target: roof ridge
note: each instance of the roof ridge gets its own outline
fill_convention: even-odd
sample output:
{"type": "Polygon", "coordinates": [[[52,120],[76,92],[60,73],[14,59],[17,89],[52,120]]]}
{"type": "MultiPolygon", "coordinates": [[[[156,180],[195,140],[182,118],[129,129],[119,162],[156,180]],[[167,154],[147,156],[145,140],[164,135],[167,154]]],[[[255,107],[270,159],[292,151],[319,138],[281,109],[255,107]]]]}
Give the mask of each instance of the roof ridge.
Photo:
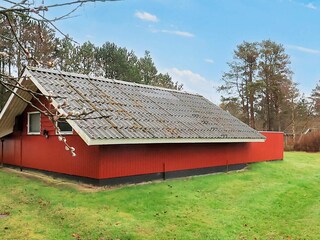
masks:
{"type": "Polygon", "coordinates": [[[203,97],[203,96],[197,93],[193,93],[185,91],[180,90],[172,89],[156,86],[139,83],[115,79],[111,79],[103,77],[102,76],[98,77],[91,76],[87,74],[83,74],[71,72],[64,71],[56,69],[50,69],[46,68],[38,67],[27,66],[26,68],[29,70],[34,71],[38,71],[64,75],[78,77],[90,79],[106,81],[120,83],[120,84],[136,86],[144,88],[155,89],[163,91],[175,92],[180,93],[187,94],[195,96],[203,97]]]}

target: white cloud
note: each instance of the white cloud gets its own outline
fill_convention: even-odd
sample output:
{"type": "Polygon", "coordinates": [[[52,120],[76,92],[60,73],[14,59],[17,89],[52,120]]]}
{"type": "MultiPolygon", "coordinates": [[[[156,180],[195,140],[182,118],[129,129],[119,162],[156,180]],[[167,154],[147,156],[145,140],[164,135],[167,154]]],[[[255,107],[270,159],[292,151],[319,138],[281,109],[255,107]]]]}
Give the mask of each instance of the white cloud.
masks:
{"type": "Polygon", "coordinates": [[[180,70],[176,68],[169,68],[171,69],[166,69],[165,72],[168,72],[174,82],[178,81],[178,82],[183,84],[183,90],[192,93],[197,93],[205,97],[211,101],[215,103],[219,103],[220,97],[220,95],[216,92],[215,88],[216,84],[212,81],[209,80],[197,73],[195,73],[190,70],[180,70]]]}
{"type": "Polygon", "coordinates": [[[204,59],[205,62],[211,64],[213,64],[215,62],[211,59],[204,59]]]}
{"type": "Polygon", "coordinates": [[[293,45],[286,45],[287,48],[295,50],[306,53],[310,54],[314,54],[318,55],[320,54],[320,50],[307,48],[301,46],[293,45]]]}
{"type": "Polygon", "coordinates": [[[303,5],[306,7],[313,10],[316,10],[317,8],[314,4],[310,2],[310,3],[303,5]]]}
{"type": "Polygon", "coordinates": [[[162,33],[171,34],[183,37],[191,38],[194,37],[194,34],[189,32],[181,31],[168,30],[164,29],[161,30],[157,29],[150,29],[151,32],[156,33],[160,33],[158,32],[162,33]]]}
{"type": "Polygon", "coordinates": [[[313,2],[305,3],[300,2],[302,1],[294,0],[287,0],[290,2],[296,5],[302,6],[303,7],[308,8],[312,10],[317,10],[318,8],[313,2]]]}
{"type": "Polygon", "coordinates": [[[136,11],[136,13],[134,15],[138,18],[144,21],[156,22],[160,21],[159,20],[156,15],[153,15],[147,12],[136,11]]]}
{"type": "Polygon", "coordinates": [[[191,32],[180,31],[164,30],[160,30],[160,32],[171,34],[172,34],[184,37],[190,37],[188,38],[194,37],[194,34],[190,33],[191,32]]]}
{"type": "Polygon", "coordinates": [[[95,36],[88,34],[84,36],[88,39],[94,39],[95,37],[95,36]]]}

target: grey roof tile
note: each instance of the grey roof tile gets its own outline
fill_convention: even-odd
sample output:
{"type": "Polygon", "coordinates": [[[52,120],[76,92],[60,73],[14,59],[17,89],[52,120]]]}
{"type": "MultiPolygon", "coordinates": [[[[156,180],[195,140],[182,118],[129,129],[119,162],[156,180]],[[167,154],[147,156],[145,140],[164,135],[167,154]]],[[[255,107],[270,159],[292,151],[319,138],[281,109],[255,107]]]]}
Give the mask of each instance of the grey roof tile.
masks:
{"type": "Polygon", "coordinates": [[[63,109],[67,112],[73,110],[79,111],[84,108],[89,111],[94,110],[88,117],[95,119],[79,120],[73,121],[92,139],[120,139],[181,138],[232,139],[264,139],[262,135],[228,113],[224,111],[200,95],[187,93],[173,90],[152,87],[138,84],[100,78],[93,78],[83,75],[52,70],[33,68],[28,70],[47,92],[52,92],[58,102],[66,98],[68,99],[68,106],[63,109]]]}

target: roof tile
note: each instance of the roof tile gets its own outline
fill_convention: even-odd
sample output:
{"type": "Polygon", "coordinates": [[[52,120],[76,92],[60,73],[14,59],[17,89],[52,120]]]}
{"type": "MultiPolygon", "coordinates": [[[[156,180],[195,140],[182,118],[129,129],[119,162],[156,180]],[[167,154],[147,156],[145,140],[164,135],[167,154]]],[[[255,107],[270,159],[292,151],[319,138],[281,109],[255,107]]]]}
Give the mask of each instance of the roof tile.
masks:
{"type": "Polygon", "coordinates": [[[29,71],[47,92],[52,92],[53,96],[57,96],[56,101],[67,98],[69,105],[63,109],[67,112],[73,110],[80,110],[84,108],[90,111],[94,110],[95,112],[86,117],[94,119],[78,120],[73,121],[92,139],[120,139],[181,138],[232,139],[264,139],[262,135],[228,113],[224,111],[200,95],[187,93],[178,91],[119,81],[100,78],[94,78],[84,75],[62,72],[55,70],[51,70],[35,68],[30,68],[29,71]]]}

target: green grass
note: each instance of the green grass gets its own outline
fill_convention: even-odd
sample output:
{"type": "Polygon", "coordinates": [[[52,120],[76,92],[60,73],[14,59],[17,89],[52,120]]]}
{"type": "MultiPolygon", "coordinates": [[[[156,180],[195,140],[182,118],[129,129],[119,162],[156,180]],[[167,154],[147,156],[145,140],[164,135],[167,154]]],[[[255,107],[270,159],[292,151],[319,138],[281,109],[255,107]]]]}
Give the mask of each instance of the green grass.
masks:
{"type": "Polygon", "coordinates": [[[185,239],[320,239],[320,154],[296,153],[285,153],[285,161],[259,163],[253,164],[245,171],[187,178],[142,185],[127,186],[123,188],[86,192],[77,188],[41,180],[27,178],[5,170],[0,170],[0,213],[9,213],[8,217],[0,218],[0,239],[185,239]]]}

